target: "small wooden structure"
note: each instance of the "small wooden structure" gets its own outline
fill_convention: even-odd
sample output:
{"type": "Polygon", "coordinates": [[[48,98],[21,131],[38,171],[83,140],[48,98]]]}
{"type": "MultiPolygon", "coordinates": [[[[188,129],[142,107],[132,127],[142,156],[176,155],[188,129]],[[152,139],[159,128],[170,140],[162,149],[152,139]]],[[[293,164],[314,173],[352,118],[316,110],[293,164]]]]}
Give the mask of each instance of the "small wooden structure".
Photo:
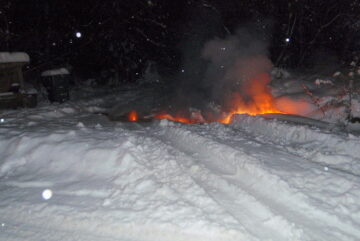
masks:
{"type": "Polygon", "coordinates": [[[18,86],[18,89],[23,88],[24,85],[23,80],[22,68],[25,64],[29,63],[29,56],[25,53],[17,52],[13,53],[5,52],[0,52],[0,93],[8,92],[12,92],[14,87],[18,86]]]}
{"type": "Polygon", "coordinates": [[[69,90],[70,88],[70,72],[65,68],[61,68],[57,69],[53,69],[45,71],[41,74],[42,79],[42,83],[46,89],[48,94],[48,98],[51,102],[55,102],[62,103],[69,100],[70,96],[69,90]]]}
{"type": "Polygon", "coordinates": [[[18,52],[12,52],[14,53],[6,52],[0,52],[0,109],[9,108],[14,108],[26,106],[31,107],[35,104],[36,106],[36,101],[32,100],[30,106],[28,100],[32,99],[35,97],[26,94],[24,90],[24,81],[23,77],[22,68],[25,64],[29,63],[30,59],[26,53],[18,52]]]}

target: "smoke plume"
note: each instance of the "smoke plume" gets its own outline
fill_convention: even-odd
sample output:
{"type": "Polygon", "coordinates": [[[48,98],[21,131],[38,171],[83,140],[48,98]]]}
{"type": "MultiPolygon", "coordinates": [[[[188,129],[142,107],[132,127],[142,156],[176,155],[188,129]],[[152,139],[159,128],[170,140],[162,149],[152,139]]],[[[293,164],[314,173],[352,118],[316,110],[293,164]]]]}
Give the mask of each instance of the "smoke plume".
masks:
{"type": "Polygon", "coordinates": [[[260,35],[247,29],[243,28],[237,31],[236,34],[222,38],[215,38],[206,42],[202,48],[201,52],[200,61],[203,61],[203,65],[196,63],[184,63],[184,66],[206,66],[201,70],[198,70],[195,75],[191,72],[183,75],[182,83],[180,86],[180,92],[186,100],[181,102],[186,103],[203,110],[207,108],[205,104],[214,103],[220,106],[223,111],[233,111],[238,108],[257,109],[262,108],[258,104],[272,101],[272,97],[267,86],[270,80],[270,72],[273,66],[270,60],[267,56],[267,43],[260,35]]]}
{"type": "Polygon", "coordinates": [[[222,103],[227,100],[234,92],[238,94],[242,97],[244,102],[251,102],[259,90],[253,88],[253,82],[258,80],[257,88],[265,88],[271,78],[266,78],[266,74],[270,72],[272,68],[272,64],[267,55],[267,44],[257,36],[244,29],[239,29],[235,36],[230,36],[225,39],[215,39],[206,43],[201,54],[203,58],[210,61],[205,76],[205,80],[210,82],[212,89],[211,96],[219,103],[225,105],[229,103],[222,103]]]}

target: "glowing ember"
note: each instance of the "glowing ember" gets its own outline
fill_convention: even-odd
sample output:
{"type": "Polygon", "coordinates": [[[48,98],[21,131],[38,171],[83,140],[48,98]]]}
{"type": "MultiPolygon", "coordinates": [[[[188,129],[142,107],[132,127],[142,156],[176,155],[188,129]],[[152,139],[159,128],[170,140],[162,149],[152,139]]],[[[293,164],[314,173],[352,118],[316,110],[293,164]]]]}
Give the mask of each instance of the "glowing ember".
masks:
{"type": "Polygon", "coordinates": [[[192,120],[188,118],[179,116],[173,117],[172,115],[168,114],[158,114],[160,115],[157,115],[153,118],[160,119],[166,119],[172,121],[184,123],[189,124],[193,124],[198,123],[194,120],[192,120]]]}
{"type": "Polygon", "coordinates": [[[137,112],[133,110],[132,112],[131,110],[128,114],[128,119],[130,122],[134,122],[138,121],[138,114],[137,112]]]}

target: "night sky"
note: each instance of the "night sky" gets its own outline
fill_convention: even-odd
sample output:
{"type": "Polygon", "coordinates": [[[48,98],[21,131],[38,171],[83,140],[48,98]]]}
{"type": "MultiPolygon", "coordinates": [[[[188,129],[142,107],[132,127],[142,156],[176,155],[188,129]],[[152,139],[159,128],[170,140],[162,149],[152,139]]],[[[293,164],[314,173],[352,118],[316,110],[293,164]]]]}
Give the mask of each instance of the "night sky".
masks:
{"type": "Polygon", "coordinates": [[[138,74],[143,72],[147,62],[152,61],[157,64],[159,71],[163,74],[170,74],[183,69],[184,59],[194,57],[205,42],[216,37],[223,38],[236,32],[238,28],[245,27],[257,33],[257,36],[268,43],[268,54],[273,63],[278,66],[311,68],[315,65],[338,64],[348,61],[360,50],[360,2],[356,0],[338,1],[334,0],[318,1],[293,0],[289,1],[247,0],[190,0],[186,1],[172,0],[133,0],[129,1],[97,0],[78,1],[60,0],[1,0],[0,9],[0,51],[25,51],[31,56],[31,62],[28,71],[39,71],[60,66],[72,66],[74,73],[85,78],[94,77],[105,71],[118,72],[123,79],[135,82],[138,74]]]}

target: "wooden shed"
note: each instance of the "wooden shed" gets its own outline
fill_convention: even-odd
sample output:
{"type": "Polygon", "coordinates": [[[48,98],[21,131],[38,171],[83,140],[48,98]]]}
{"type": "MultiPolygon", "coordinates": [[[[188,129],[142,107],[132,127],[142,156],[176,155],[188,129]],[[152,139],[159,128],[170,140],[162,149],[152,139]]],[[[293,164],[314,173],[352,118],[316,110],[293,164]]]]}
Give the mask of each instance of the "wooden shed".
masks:
{"type": "Polygon", "coordinates": [[[20,106],[24,106],[26,104],[26,100],[24,103],[24,81],[23,76],[22,69],[25,64],[29,63],[30,59],[26,53],[18,52],[0,52],[0,108],[16,108],[20,106]]]}
{"type": "Polygon", "coordinates": [[[29,57],[26,53],[16,52],[12,53],[6,52],[0,52],[0,93],[11,92],[14,87],[18,86],[19,89],[23,88],[24,85],[23,80],[22,68],[25,64],[29,63],[29,57]]]}

